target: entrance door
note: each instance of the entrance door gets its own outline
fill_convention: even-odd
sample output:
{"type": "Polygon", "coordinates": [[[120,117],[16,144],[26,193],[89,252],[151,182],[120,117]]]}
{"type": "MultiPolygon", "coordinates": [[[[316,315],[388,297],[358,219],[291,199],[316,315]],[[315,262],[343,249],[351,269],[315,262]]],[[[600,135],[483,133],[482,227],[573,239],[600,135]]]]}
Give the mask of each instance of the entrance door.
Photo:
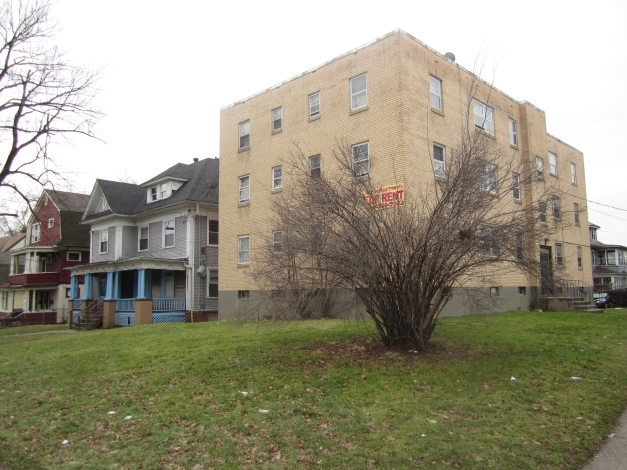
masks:
{"type": "Polygon", "coordinates": [[[552,267],[551,247],[547,246],[540,246],[540,273],[541,291],[541,295],[554,295],[554,283],[552,267]]]}

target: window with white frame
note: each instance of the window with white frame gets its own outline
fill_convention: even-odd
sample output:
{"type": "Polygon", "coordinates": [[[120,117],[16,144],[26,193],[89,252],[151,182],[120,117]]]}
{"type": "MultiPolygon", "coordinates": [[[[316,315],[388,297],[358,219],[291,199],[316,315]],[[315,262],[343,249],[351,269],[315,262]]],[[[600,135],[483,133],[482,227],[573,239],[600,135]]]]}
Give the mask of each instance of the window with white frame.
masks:
{"type": "Polygon", "coordinates": [[[142,226],[144,227],[139,227],[138,232],[138,251],[147,251],[149,246],[149,227],[147,226],[142,226]]]}
{"type": "Polygon", "coordinates": [[[317,92],[310,95],[309,96],[309,117],[310,119],[320,115],[320,92],[317,92]]]}
{"type": "Polygon", "coordinates": [[[150,188],[150,201],[152,201],[153,202],[158,200],[159,191],[157,190],[160,189],[156,186],[150,188]]]}
{"type": "Polygon", "coordinates": [[[272,131],[275,132],[281,130],[282,126],[282,107],[277,107],[279,108],[276,108],[271,111],[272,123],[272,131]]]}
{"type": "Polygon", "coordinates": [[[574,219],[575,225],[579,226],[580,224],[579,208],[579,204],[578,203],[574,203],[574,210],[573,208],[574,219]]]}
{"type": "Polygon", "coordinates": [[[352,163],[354,176],[356,177],[369,176],[369,143],[365,142],[352,146],[352,163]]]}
{"type": "Polygon", "coordinates": [[[250,235],[243,235],[238,237],[238,264],[242,265],[243,264],[250,264],[250,235]]]}
{"type": "Polygon", "coordinates": [[[99,246],[99,250],[100,254],[103,254],[108,252],[108,229],[104,229],[99,232],[100,236],[99,246]]]}
{"type": "Polygon", "coordinates": [[[488,227],[481,228],[481,233],[482,253],[484,257],[489,258],[498,258],[500,254],[499,246],[498,241],[496,237],[496,230],[492,228],[488,227]]]}
{"type": "Polygon", "coordinates": [[[48,221],[48,228],[53,228],[54,226],[54,218],[49,218],[48,221]]]}
{"type": "Polygon", "coordinates": [[[277,190],[282,188],[282,166],[278,166],[273,168],[272,169],[272,188],[273,190],[277,190]]]}
{"type": "Polygon", "coordinates": [[[430,99],[431,107],[440,111],[442,111],[442,81],[432,76],[430,76],[430,99]]]}
{"type": "Polygon", "coordinates": [[[493,135],[495,134],[494,119],[494,109],[479,101],[474,100],[474,119],[475,127],[484,131],[489,134],[493,135]]]}
{"type": "Polygon", "coordinates": [[[41,236],[41,225],[40,223],[36,223],[31,225],[31,243],[35,243],[39,241],[41,236]]]}
{"type": "Polygon", "coordinates": [[[510,118],[509,121],[509,126],[510,144],[514,146],[518,146],[517,131],[517,125],[516,121],[510,118]]]}
{"type": "Polygon", "coordinates": [[[521,199],[520,179],[520,175],[518,173],[514,172],[512,174],[512,188],[513,196],[516,201],[520,201],[521,199]]]}
{"type": "Polygon", "coordinates": [[[577,183],[577,178],[576,165],[573,163],[570,164],[571,170],[571,180],[572,184],[576,185],[577,183]]]}
{"type": "Polygon", "coordinates": [[[246,203],[250,201],[250,175],[239,177],[239,203],[246,203]]]}
{"type": "Polygon", "coordinates": [[[208,223],[208,244],[211,245],[218,245],[219,233],[219,222],[216,220],[209,220],[208,223]]]}
{"type": "Polygon", "coordinates": [[[68,250],[67,255],[67,261],[74,262],[80,262],[81,260],[81,252],[69,252],[68,250]]]}
{"type": "Polygon", "coordinates": [[[445,155],[445,150],[444,146],[437,144],[433,144],[434,169],[434,173],[436,177],[442,179],[446,178],[445,155]]]}
{"type": "Polygon", "coordinates": [[[546,223],[546,203],[542,202],[541,201],[538,205],[539,219],[540,222],[545,223],[546,223]]]}
{"type": "Polygon", "coordinates": [[[169,183],[164,183],[160,185],[160,199],[164,199],[170,196],[170,187],[169,183]]]}
{"type": "Polygon", "coordinates": [[[350,82],[351,104],[351,110],[353,111],[364,107],[368,105],[367,84],[367,74],[365,73],[361,75],[351,79],[350,82]]]}
{"type": "Polygon", "coordinates": [[[577,246],[577,262],[578,268],[582,268],[582,248],[581,246],[577,246]]]}
{"type": "Polygon", "coordinates": [[[552,196],[551,198],[552,212],[554,218],[559,218],[560,216],[560,198],[557,196],[552,196]]]}
{"type": "Polygon", "coordinates": [[[207,294],[207,298],[214,299],[218,298],[218,269],[209,269],[207,278],[208,280],[207,294]]]}
{"type": "Polygon", "coordinates": [[[480,180],[480,188],[485,191],[489,192],[491,194],[497,194],[497,169],[496,165],[490,163],[484,162],[481,169],[480,180]]]}
{"type": "Polygon", "coordinates": [[[249,147],[250,143],[250,119],[242,122],[238,124],[239,132],[239,149],[243,149],[249,147]]]}
{"type": "Polygon", "coordinates": [[[536,161],[537,177],[540,178],[544,178],[544,162],[542,158],[537,156],[536,157],[536,161]]]}
{"type": "Polygon", "coordinates": [[[555,259],[556,265],[561,266],[563,265],[563,248],[562,244],[556,242],[555,247],[555,259]]]}
{"type": "Polygon", "coordinates": [[[274,254],[281,254],[283,251],[283,232],[281,231],[273,231],[272,236],[272,250],[274,254]]]}
{"type": "Polygon", "coordinates": [[[321,155],[314,155],[309,158],[310,174],[312,179],[316,179],[320,178],[321,174],[321,155]]]}
{"type": "Polygon", "coordinates": [[[163,221],[164,232],[163,245],[164,248],[175,247],[175,220],[163,221]]]}
{"type": "Polygon", "coordinates": [[[548,155],[550,167],[550,174],[556,176],[557,176],[557,155],[551,152],[548,152],[548,155]]]}

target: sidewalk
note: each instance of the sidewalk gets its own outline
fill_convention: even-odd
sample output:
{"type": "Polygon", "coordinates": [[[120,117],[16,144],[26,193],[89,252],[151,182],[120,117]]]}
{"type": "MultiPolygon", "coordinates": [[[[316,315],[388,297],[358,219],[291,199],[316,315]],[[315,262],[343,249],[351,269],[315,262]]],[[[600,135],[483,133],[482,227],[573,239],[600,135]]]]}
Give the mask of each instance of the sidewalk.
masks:
{"type": "Polygon", "coordinates": [[[621,416],[618,424],[613,432],[614,436],[611,438],[607,438],[604,444],[596,455],[584,466],[582,470],[623,470],[627,468],[627,408],[621,416]]]}

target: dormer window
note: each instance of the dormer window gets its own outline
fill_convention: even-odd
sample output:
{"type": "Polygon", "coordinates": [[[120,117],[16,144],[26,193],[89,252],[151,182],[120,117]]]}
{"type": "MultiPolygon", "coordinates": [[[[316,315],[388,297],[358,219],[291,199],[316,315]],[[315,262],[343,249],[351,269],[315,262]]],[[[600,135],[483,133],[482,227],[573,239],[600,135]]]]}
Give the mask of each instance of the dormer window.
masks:
{"type": "Polygon", "coordinates": [[[181,187],[183,183],[179,181],[166,181],[155,185],[148,188],[147,201],[149,203],[168,198],[175,194],[177,190],[181,187]]]}

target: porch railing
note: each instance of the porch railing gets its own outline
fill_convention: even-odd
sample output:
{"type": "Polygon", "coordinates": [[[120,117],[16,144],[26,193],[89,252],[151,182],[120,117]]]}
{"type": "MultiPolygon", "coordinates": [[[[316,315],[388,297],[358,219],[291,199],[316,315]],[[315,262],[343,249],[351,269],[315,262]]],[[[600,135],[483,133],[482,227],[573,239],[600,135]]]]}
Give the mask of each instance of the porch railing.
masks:
{"type": "Polygon", "coordinates": [[[153,312],[166,312],[185,311],[186,302],[186,298],[153,298],[153,312]]]}
{"type": "Polygon", "coordinates": [[[135,299],[118,299],[116,302],[116,312],[135,312],[135,299]]]}

